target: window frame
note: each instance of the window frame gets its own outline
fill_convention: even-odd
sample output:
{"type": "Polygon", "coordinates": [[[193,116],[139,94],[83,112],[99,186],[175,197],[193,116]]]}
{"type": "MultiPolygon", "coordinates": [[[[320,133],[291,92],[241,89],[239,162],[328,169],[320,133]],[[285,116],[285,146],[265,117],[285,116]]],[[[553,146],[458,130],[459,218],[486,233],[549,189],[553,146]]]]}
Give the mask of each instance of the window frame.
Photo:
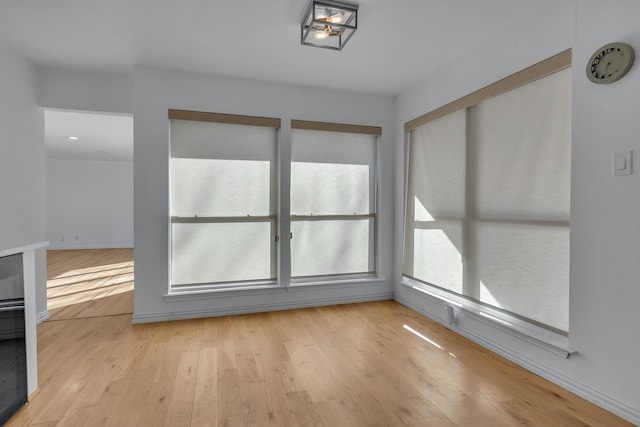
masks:
{"type": "MultiPolygon", "coordinates": [[[[380,222],[378,216],[380,206],[379,202],[380,164],[380,139],[382,132],[382,127],[349,124],[291,119],[291,130],[304,130],[360,134],[375,136],[374,146],[375,152],[375,166],[374,189],[369,193],[373,198],[373,211],[366,214],[346,215],[293,215],[289,212],[288,220],[290,227],[294,222],[313,221],[343,221],[372,219],[373,223],[371,226],[369,250],[374,252],[369,254],[370,263],[372,267],[369,271],[340,274],[333,274],[298,276],[292,276],[291,255],[289,264],[289,280],[288,287],[342,283],[346,281],[352,283],[365,282],[379,278],[379,248],[380,222]]],[[[291,196],[289,192],[289,207],[291,200],[291,196]]],[[[291,138],[291,148],[293,145],[293,138],[291,138]]],[[[295,238],[291,232],[290,239],[295,238]]],[[[291,254],[291,244],[288,251],[291,254]]],[[[290,164],[294,163],[290,159],[290,164]]]]}
{"type": "MultiPolygon", "coordinates": [[[[482,321],[488,321],[510,330],[515,330],[539,343],[548,343],[559,353],[567,357],[571,353],[567,350],[568,344],[568,332],[556,328],[480,301],[473,298],[412,277],[404,273],[405,267],[408,218],[407,214],[414,201],[409,201],[410,173],[409,168],[411,156],[411,131],[429,122],[461,110],[469,114],[469,109],[485,100],[513,90],[555,73],[571,67],[572,49],[568,49],[549,58],[425,114],[404,123],[404,197],[402,253],[401,284],[443,302],[451,313],[461,312],[474,315],[482,321]]],[[[476,216],[469,218],[465,217],[464,222],[487,222],[476,216]]],[[[444,220],[440,219],[434,223],[420,228],[439,229],[436,223],[444,220]]],[[[561,225],[553,221],[539,221],[539,225],[561,225]]],[[[561,224],[568,227],[569,222],[561,224]]],[[[463,223],[462,227],[469,226],[463,223]]],[[[522,221],[530,224],[530,221],[522,221]]]]}
{"type": "MultiPolygon", "coordinates": [[[[275,214],[256,216],[211,216],[189,217],[169,216],[168,245],[168,266],[169,272],[168,295],[198,294],[199,293],[241,290],[247,290],[282,287],[279,280],[279,221],[280,211],[279,206],[280,182],[278,178],[281,119],[265,117],[171,109],[168,110],[169,127],[172,120],[204,122],[248,126],[257,126],[275,129],[275,135],[274,158],[275,188],[270,192],[269,199],[275,199],[275,214]],[[270,224],[271,234],[270,241],[276,245],[270,252],[271,267],[274,277],[265,279],[229,281],[182,284],[173,285],[172,276],[172,229],[174,224],[197,224],[250,223],[263,222],[270,224]]],[[[171,210],[171,197],[169,197],[169,210],[171,210]]],[[[171,183],[171,171],[168,178],[171,183]]]]}
{"type": "Polygon", "coordinates": [[[169,215],[168,228],[168,272],[169,281],[165,301],[184,301],[212,297],[222,292],[226,294],[236,294],[274,292],[283,289],[294,291],[317,285],[326,287],[359,286],[367,286],[385,280],[379,276],[380,260],[380,223],[379,219],[380,203],[379,197],[381,168],[379,163],[382,127],[301,120],[292,119],[290,129],[283,132],[280,118],[264,117],[173,109],[168,109],[169,127],[172,120],[182,120],[269,127],[276,129],[275,164],[276,172],[275,183],[276,214],[265,216],[237,217],[178,217],[169,215]],[[315,130],[375,135],[375,188],[372,193],[374,212],[363,215],[314,215],[313,219],[300,215],[291,215],[290,207],[291,161],[291,129],[315,130]],[[172,224],[177,223],[213,223],[231,222],[270,222],[275,233],[272,237],[275,244],[274,269],[276,276],[273,280],[246,280],[211,283],[173,285],[171,272],[172,264],[172,224]],[[370,255],[373,265],[372,271],[362,273],[306,276],[291,278],[291,239],[283,238],[283,233],[291,232],[291,224],[296,221],[338,219],[365,219],[373,219],[370,234],[370,255]],[[289,196],[288,202],[281,198],[289,196]],[[282,141],[283,135],[289,140],[282,141]],[[284,187],[289,185],[289,191],[284,187]]]}

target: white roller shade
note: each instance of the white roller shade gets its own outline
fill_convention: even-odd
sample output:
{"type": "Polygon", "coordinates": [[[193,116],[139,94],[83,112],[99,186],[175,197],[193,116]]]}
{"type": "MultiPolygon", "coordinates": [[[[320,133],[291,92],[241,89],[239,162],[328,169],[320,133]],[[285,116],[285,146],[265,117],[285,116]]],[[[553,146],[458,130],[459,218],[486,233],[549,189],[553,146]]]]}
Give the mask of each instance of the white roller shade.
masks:
{"type": "Polygon", "coordinates": [[[409,189],[414,198],[414,205],[409,218],[415,221],[429,221],[440,218],[463,218],[465,210],[466,148],[466,112],[462,110],[448,115],[419,127],[411,132],[411,153],[409,163],[409,189]]]}
{"type": "Polygon", "coordinates": [[[291,215],[368,214],[375,211],[376,149],[376,136],[370,135],[293,129],[292,134],[291,169],[291,215]]]}
{"type": "Polygon", "coordinates": [[[171,123],[170,197],[171,229],[171,270],[172,286],[182,286],[249,283],[256,281],[275,280],[276,258],[277,164],[277,130],[270,127],[174,119],[171,123]]]}
{"type": "Polygon", "coordinates": [[[407,187],[405,243],[403,273],[407,276],[510,312],[556,330],[568,331],[571,116],[571,69],[564,69],[460,110],[436,118],[411,129],[407,187]]]}
{"type": "Polygon", "coordinates": [[[479,217],[568,221],[569,217],[571,125],[571,69],[566,69],[496,97],[484,101],[470,108],[470,142],[476,146],[476,182],[477,212],[479,217]]]}
{"type": "Polygon", "coordinates": [[[377,160],[377,135],[302,129],[293,129],[291,155],[291,229],[293,237],[291,241],[291,277],[328,275],[369,274],[375,270],[375,227],[377,160]]]}
{"type": "Polygon", "coordinates": [[[335,275],[360,273],[365,274],[374,270],[370,254],[373,250],[372,232],[373,226],[373,219],[365,219],[363,220],[300,221],[292,222],[291,227],[294,237],[291,241],[292,267],[292,277],[327,275],[335,275]]]}
{"type": "Polygon", "coordinates": [[[172,223],[171,249],[172,253],[172,282],[173,286],[200,284],[223,283],[274,279],[271,252],[273,224],[269,222],[260,222],[252,223],[241,222],[237,223],[172,223]]]}

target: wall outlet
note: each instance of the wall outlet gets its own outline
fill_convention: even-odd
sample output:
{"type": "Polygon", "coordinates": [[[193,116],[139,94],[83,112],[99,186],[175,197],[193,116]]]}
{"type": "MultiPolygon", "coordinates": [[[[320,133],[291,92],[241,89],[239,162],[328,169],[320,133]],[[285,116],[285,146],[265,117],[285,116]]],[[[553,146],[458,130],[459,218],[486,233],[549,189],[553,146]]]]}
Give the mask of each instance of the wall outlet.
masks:
{"type": "Polygon", "coordinates": [[[64,236],[60,236],[60,241],[64,242],[65,239],[64,236]]]}
{"type": "Polygon", "coordinates": [[[79,240],[79,236],[77,235],[76,235],[74,240],[77,241],[79,240]]]}

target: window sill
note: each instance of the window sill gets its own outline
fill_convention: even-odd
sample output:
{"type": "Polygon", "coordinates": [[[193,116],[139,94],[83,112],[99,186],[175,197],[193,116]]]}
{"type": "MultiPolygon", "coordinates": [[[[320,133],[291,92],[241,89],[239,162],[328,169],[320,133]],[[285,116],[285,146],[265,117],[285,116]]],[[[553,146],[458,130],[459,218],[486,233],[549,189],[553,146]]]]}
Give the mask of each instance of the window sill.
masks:
{"type": "Polygon", "coordinates": [[[449,322],[452,326],[456,326],[460,315],[467,317],[500,330],[565,358],[569,358],[575,351],[570,349],[568,336],[551,331],[500,311],[455,295],[450,294],[439,289],[411,279],[404,277],[400,284],[440,302],[446,307],[449,315],[449,322]]]}
{"type": "Polygon", "coordinates": [[[251,294],[251,295],[270,294],[284,291],[291,292],[308,291],[313,288],[343,288],[369,286],[382,284],[386,282],[385,278],[376,276],[353,278],[348,279],[336,277],[324,280],[310,280],[291,282],[289,286],[283,286],[275,282],[268,282],[251,285],[231,286],[215,288],[186,288],[182,290],[175,290],[163,295],[163,302],[175,302],[199,300],[209,298],[217,298],[223,296],[231,296],[251,294]]]}
{"type": "Polygon", "coordinates": [[[378,276],[366,276],[368,277],[350,278],[343,278],[335,277],[324,280],[315,280],[312,278],[305,280],[292,281],[288,287],[286,287],[287,291],[293,291],[304,290],[305,288],[316,287],[351,287],[368,286],[385,283],[386,279],[378,276]]]}
{"type": "Polygon", "coordinates": [[[255,294],[267,294],[282,291],[283,287],[277,283],[273,282],[266,282],[268,283],[260,284],[222,287],[218,288],[203,288],[201,289],[189,288],[182,290],[177,290],[171,291],[167,294],[163,295],[163,302],[175,302],[197,300],[220,297],[222,295],[228,296],[241,295],[248,293],[255,294]]]}

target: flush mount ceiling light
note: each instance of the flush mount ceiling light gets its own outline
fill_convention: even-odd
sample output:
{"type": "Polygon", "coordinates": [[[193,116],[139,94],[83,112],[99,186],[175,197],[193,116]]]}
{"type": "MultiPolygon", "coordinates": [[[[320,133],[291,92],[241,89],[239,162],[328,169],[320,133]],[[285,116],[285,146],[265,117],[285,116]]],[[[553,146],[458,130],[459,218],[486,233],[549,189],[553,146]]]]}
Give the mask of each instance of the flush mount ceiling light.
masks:
{"type": "Polygon", "coordinates": [[[301,26],[301,44],[336,50],[341,50],[357,29],[357,19],[358,5],[336,1],[328,0],[313,0],[309,6],[304,16],[301,26]]]}

